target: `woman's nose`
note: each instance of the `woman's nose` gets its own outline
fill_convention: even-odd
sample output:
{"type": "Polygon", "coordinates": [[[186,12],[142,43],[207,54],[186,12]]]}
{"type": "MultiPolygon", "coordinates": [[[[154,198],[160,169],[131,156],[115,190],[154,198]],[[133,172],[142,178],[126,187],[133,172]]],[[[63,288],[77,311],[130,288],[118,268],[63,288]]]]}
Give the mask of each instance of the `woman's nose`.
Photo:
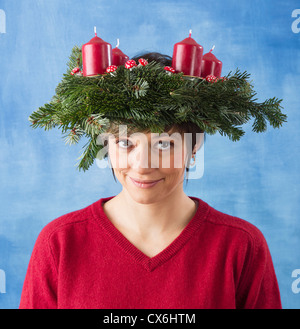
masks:
{"type": "Polygon", "coordinates": [[[141,170],[146,170],[151,168],[151,151],[150,146],[149,148],[147,144],[140,143],[139,145],[134,148],[135,149],[131,151],[129,155],[129,163],[131,168],[141,170]]]}
{"type": "Polygon", "coordinates": [[[147,138],[147,135],[141,134],[139,134],[139,138],[134,148],[129,154],[128,162],[129,162],[130,167],[135,169],[142,170],[147,170],[145,171],[155,168],[159,168],[159,158],[156,153],[152,151],[151,139],[147,138]]]}

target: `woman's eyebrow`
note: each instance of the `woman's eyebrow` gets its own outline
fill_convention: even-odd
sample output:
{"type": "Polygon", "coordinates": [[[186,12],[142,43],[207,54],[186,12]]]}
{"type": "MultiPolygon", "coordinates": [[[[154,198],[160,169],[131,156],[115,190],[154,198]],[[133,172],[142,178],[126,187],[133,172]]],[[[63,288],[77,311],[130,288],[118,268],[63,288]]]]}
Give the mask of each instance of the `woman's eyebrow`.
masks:
{"type": "MultiPolygon", "coordinates": [[[[161,140],[171,140],[178,141],[178,142],[182,141],[182,136],[179,134],[175,134],[171,135],[166,133],[161,135],[155,133],[151,136],[150,140],[154,141],[161,140]]],[[[137,140],[135,139],[139,140],[140,139],[139,136],[133,136],[126,134],[122,134],[122,133],[113,137],[117,140],[127,138],[125,139],[137,140]]],[[[146,139],[148,139],[146,135],[145,134],[146,139]]]]}
{"type": "Polygon", "coordinates": [[[164,135],[166,136],[162,135],[164,136],[155,136],[154,135],[153,140],[165,140],[163,139],[178,141],[182,141],[182,137],[180,136],[173,135],[175,136],[169,135],[164,135]]]}
{"type": "Polygon", "coordinates": [[[161,133],[152,133],[152,137],[155,138],[170,137],[176,139],[181,139],[182,137],[182,135],[178,132],[168,133],[170,132],[165,132],[161,133]]]}

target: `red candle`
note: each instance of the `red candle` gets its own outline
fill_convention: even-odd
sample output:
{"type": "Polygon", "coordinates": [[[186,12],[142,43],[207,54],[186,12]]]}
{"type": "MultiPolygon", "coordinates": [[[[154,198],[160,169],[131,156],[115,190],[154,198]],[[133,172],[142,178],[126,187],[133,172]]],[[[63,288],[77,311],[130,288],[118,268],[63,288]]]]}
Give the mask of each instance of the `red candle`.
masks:
{"type": "Polygon", "coordinates": [[[119,39],[117,39],[117,43],[116,47],[112,49],[112,65],[120,66],[125,64],[129,59],[129,57],[122,52],[118,47],[119,47],[119,39]]]}
{"type": "Polygon", "coordinates": [[[191,76],[199,76],[200,78],[201,72],[201,64],[203,52],[203,47],[196,42],[191,36],[191,31],[190,29],[189,37],[179,42],[174,45],[173,53],[172,66],[176,72],[182,72],[186,75],[191,76]]]}
{"type": "Polygon", "coordinates": [[[214,48],[214,45],[213,48],[209,51],[210,52],[203,55],[202,61],[201,72],[201,76],[205,78],[205,77],[209,75],[213,75],[218,78],[222,77],[221,76],[222,66],[222,62],[216,58],[216,57],[212,52],[214,48]]]}
{"type": "Polygon", "coordinates": [[[106,73],[105,72],[107,67],[111,65],[112,53],[112,48],[110,44],[102,40],[101,38],[97,37],[96,28],[95,29],[95,37],[93,38],[87,43],[82,46],[82,51],[83,73],[84,76],[92,76],[106,73]]]}

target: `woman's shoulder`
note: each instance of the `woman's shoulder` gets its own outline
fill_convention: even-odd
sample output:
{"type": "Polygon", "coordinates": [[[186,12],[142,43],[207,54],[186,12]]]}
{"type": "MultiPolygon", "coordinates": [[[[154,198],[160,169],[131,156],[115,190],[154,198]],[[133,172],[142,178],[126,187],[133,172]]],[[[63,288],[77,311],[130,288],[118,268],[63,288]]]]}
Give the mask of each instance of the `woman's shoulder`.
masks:
{"type": "Polygon", "coordinates": [[[240,236],[240,235],[247,236],[254,242],[260,244],[266,244],[265,238],[261,230],[255,225],[249,221],[244,219],[237,216],[231,215],[225,212],[219,210],[205,202],[200,200],[208,209],[207,215],[205,221],[209,225],[217,229],[221,229],[224,233],[225,229],[229,234],[240,236]]]}
{"type": "Polygon", "coordinates": [[[94,219],[94,214],[92,209],[98,206],[102,199],[97,200],[97,201],[82,208],[71,211],[64,214],[52,220],[43,227],[39,235],[38,239],[48,239],[54,234],[58,232],[65,231],[70,231],[75,226],[82,224],[87,224],[94,219]]]}

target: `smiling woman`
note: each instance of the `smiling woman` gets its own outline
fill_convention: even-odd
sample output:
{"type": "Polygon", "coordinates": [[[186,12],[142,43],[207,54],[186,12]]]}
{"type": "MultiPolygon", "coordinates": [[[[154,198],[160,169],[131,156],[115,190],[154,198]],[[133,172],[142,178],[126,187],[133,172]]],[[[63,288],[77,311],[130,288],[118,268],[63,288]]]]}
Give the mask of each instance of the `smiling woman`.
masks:
{"type": "MultiPolygon", "coordinates": [[[[195,214],[198,204],[186,196],[183,190],[184,171],[188,156],[186,139],[178,132],[174,132],[174,128],[164,134],[143,133],[133,132],[129,138],[121,137],[117,138],[113,137],[108,140],[108,153],[114,174],[122,185],[123,190],[117,197],[104,204],[104,211],[111,221],[131,243],[149,257],[154,256],[163,250],[173,239],[177,237],[195,214]]],[[[194,145],[194,154],[202,141],[198,138],[198,145],[194,145]]]]}
{"type": "MultiPolygon", "coordinates": [[[[108,153],[114,174],[123,186],[126,191],[131,194],[131,197],[141,201],[145,197],[135,188],[147,189],[148,195],[151,191],[152,196],[148,202],[153,204],[154,200],[153,197],[161,199],[170,195],[177,189],[182,189],[182,185],[184,178],[184,170],[187,165],[187,158],[191,156],[187,151],[187,144],[181,134],[174,132],[171,135],[167,134],[157,134],[145,133],[132,133],[129,138],[120,137],[116,139],[115,137],[109,139],[108,144],[108,153]]],[[[200,146],[194,145],[194,154],[200,146]]],[[[200,138],[197,143],[201,142],[200,138]]]]}
{"type": "MultiPolygon", "coordinates": [[[[234,126],[243,121],[239,111],[227,104],[230,113],[224,114],[225,105],[219,106],[225,91],[230,94],[222,82],[214,87],[208,83],[190,86],[189,81],[175,94],[174,89],[185,82],[181,75],[169,76],[161,67],[171,62],[169,57],[155,53],[143,55],[143,65],[148,61],[157,62],[148,66],[135,68],[132,72],[121,67],[117,75],[107,75],[91,80],[73,80],[79,77],[68,77],[69,82],[92,84],[98,81],[95,97],[103,97],[96,102],[110,119],[116,117],[102,136],[114,176],[122,184],[122,190],[118,195],[100,199],[87,207],[64,215],[49,223],[41,232],[35,245],[27,272],[19,308],[96,308],[127,309],[144,308],[148,309],[247,308],[281,308],[280,294],[272,261],[268,246],[261,232],[253,225],[241,219],[218,211],[199,198],[186,195],[183,189],[184,175],[204,141],[204,131],[214,132],[217,127],[236,137],[242,132],[234,126]],[[209,106],[211,121],[204,119],[196,107],[192,108],[185,104],[201,94],[209,106]],[[149,102],[153,107],[147,108],[143,102],[148,92],[138,93],[145,85],[153,90],[149,102]],[[169,124],[164,124],[164,133],[158,133],[155,128],[162,124],[158,111],[169,124]],[[178,123],[177,118],[187,118],[188,113],[195,122],[188,120],[178,123]],[[119,103],[115,103],[115,97],[110,94],[117,91],[120,95],[119,103]],[[213,91],[218,99],[207,97],[207,91],[213,91]],[[106,78],[110,87],[101,85],[106,78]],[[142,74],[148,82],[140,83],[142,74]],[[159,102],[154,96],[161,92],[159,102]],[[157,81],[163,90],[157,90],[157,81]],[[135,103],[135,111],[129,111],[135,103]],[[127,120],[121,118],[129,113],[127,120]],[[109,103],[111,112],[106,112],[109,103]]],[[[249,86],[242,79],[235,77],[228,82],[234,92],[232,104],[236,104],[235,97],[240,97],[242,112],[247,104],[249,86]]],[[[101,132],[103,122],[99,116],[90,116],[80,122],[88,126],[87,133],[101,132]],[[89,127],[95,123],[95,131],[89,127]]],[[[88,159],[94,158],[96,152],[93,139],[87,149],[88,159]]],[[[62,112],[53,115],[51,106],[46,106],[51,124],[62,112]]],[[[61,119],[77,117],[68,107],[61,119]]],[[[32,117],[34,124],[45,119],[44,112],[32,117]]],[[[72,129],[72,134],[83,133],[79,125],[72,129]]],[[[61,102],[57,99],[54,106],[61,106],[61,102]]],[[[65,85],[61,90],[65,98],[65,85]]],[[[81,110],[89,108],[83,103],[81,110]]],[[[259,127],[263,125],[258,115],[259,127]]],[[[90,99],[84,94],[84,101],[90,99]]],[[[276,126],[276,120],[269,114],[276,126]]],[[[273,105],[269,101],[268,110],[273,105]]],[[[259,106],[259,111],[263,111],[263,106],[259,106]]],[[[82,165],[89,165],[89,160],[82,165]]]]}
{"type": "MultiPolygon", "coordinates": [[[[117,125],[112,123],[106,134],[103,135],[101,142],[108,151],[104,156],[109,158],[111,165],[112,173],[116,182],[115,171],[116,161],[113,166],[111,156],[114,160],[116,156],[116,151],[121,152],[122,157],[118,156],[118,163],[129,155],[136,160],[139,158],[142,163],[139,164],[145,168],[149,167],[156,168],[160,166],[164,168],[171,168],[172,167],[185,169],[186,173],[186,185],[188,181],[188,175],[191,159],[195,160],[196,152],[203,146],[205,139],[205,133],[195,124],[191,122],[180,125],[176,124],[166,127],[164,134],[153,133],[149,130],[145,130],[141,132],[136,128],[129,127],[125,125],[117,125]],[[151,145],[151,151],[141,153],[136,151],[136,144],[140,143],[139,139],[148,146],[151,145]],[[122,152],[126,150],[126,153],[122,152]],[[128,134],[130,135],[128,139],[128,134]]],[[[127,168],[127,159],[125,163],[122,164],[127,168]]],[[[140,145],[139,150],[143,150],[140,145]]]]}

